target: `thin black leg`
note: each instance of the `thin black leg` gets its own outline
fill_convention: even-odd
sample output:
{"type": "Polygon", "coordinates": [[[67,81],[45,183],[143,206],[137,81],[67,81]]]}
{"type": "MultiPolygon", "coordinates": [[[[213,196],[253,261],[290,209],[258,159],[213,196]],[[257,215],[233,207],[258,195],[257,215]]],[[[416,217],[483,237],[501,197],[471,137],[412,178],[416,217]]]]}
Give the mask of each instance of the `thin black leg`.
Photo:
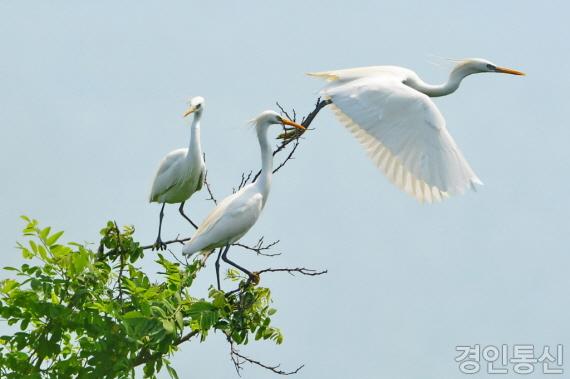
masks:
{"type": "Polygon", "coordinates": [[[222,254],[221,259],[222,257],[222,260],[240,270],[246,274],[250,277],[252,277],[253,276],[251,272],[235,263],[227,258],[227,254],[229,250],[229,245],[228,245],[222,254]]]}
{"type": "MultiPolygon", "coordinates": [[[[217,284],[218,290],[221,290],[220,274],[219,269],[220,271],[220,259],[222,254],[223,248],[220,248],[218,252],[218,255],[215,264],[216,274],[217,284]]],[[[229,245],[224,249],[229,249],[229,245]]]]}
{"type": "Polygon", "coordinates": [[[163,203],[161,209],[159,217],[159,225],[158,236],[154,246],[153,249],[161,250],[165,250],[167,245],[163,243],[161,239],[161,230],[164,213],[165,203],[163,203]]]}
{"type": "Polygon", "coordinates": [[[180,204],[179,211],[182,216],[196,229],[198,229],[198,226],[188,217],[186,215],[183,210],[183,209],[185,202],[185,201],[180,204]]]}

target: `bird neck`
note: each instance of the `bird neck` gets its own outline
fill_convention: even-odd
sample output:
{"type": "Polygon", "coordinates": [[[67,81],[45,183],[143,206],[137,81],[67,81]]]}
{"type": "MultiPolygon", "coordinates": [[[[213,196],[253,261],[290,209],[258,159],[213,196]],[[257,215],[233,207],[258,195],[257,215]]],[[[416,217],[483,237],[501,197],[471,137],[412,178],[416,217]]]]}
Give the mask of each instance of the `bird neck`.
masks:
{"type": "Polygon", "coordinates": [[[457,64],[451,72],[447,81],[443,84],[435,85],[428,84],[423,81],[417,76],[406,79],[405,84],[423,93],[428,96],[433,97],[445,96],[454,92],[457,90],[462,80],[467,76],[474,73],[466,68],[464,64],[457,64]]]}
{"type": "Polygon", "coordinates": [[[191,129],[188,153],[188,158],[198,158],[202,156],[202,153],[200,137],[200,129],[201,111],[197,111],[194,116],[191,126],[191,129]]]}
{"type": "Polygon", "coordinates": [[[265,204],[270,188],[272,176],[273,166],[273,156],[272,152],[267,136],[267,125],[257,124],[256,129],[260,146],[262,167],[260,176],[259,177],[255,184],[258,186],[263,196],[263,204],[265,204]]]}

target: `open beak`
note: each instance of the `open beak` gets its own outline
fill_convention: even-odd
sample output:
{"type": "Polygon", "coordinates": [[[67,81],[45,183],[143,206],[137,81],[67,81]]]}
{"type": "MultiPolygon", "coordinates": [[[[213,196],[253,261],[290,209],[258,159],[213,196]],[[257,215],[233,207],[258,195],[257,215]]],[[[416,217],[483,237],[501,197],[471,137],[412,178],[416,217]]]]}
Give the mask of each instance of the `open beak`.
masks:
{"type": "Polygon", "coordinates": [[[194,106],[190,106],[187,111],[183,114],[183,117],[187,117],[188,116],[194,112],[195,112],[197,108],[194,106]]]}
{"type": "Polygon", "coordinates": [[[500,67],[496,67],[496,72],[508,74],[523,76],[526,74],[520,71],[508,68],[500,67]]]}
{"type": "Polygon", "coordinates": [[[297,129],[303,130],[307,129],[303,126],[285,118],[281,118],[281,121],[283,125],[287,125],[295,127],[297,129]]]}

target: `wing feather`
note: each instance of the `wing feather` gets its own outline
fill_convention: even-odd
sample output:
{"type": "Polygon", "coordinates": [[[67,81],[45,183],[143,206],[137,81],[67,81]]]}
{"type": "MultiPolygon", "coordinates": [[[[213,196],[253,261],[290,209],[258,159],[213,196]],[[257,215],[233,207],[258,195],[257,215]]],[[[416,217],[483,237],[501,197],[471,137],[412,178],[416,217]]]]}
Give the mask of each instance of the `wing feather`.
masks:
{"type": "Polygon", "coordinates": [[[182,179],[175,168],[186,156],[188,149],[186,148],[181,148],[172,151],[165,156],[160,163],[156,174],[153,181],[149,199],[150,202],[154,202],[158,201],[160,197],[166,193],[172,188],[178,184],[182,179]]]}
{"type": "Polygon", "coordinates": [[[389,75],[383,71],[376,69],[376,75],[357,75],[352,70],[348,76],[343,76],[343,70],[316,74],[332,81],[320,94],[332,101],[331,107],[333,112],[362,145],[371,159],[396,186],[423,202],[441,201],[451,195],[463,193],[467,188],[475,188],[475,184],[482,184],[465,159],[447,129],[442,115],[429,97],[404,84],[402,78],[406,71],[400,71],[398,75],[389,75]]]}

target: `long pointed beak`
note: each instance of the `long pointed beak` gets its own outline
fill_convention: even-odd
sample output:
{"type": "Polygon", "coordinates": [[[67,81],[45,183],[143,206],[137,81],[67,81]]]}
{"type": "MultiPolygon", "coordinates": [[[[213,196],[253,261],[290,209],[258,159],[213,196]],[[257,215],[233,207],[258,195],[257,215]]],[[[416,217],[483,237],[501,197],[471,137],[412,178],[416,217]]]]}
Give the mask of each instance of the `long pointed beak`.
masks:
{"type": "Polygon", "coordinates": [[[496,72],[508,74],[523,76],[527,75],[526,74],[520,71],[508,68],[502,67],[496,67],[496,72]]]}
{"type": "Polygon", "coordinates": [[[192,107],[189,107],[187,111],[183,114],[183,117],[187,117],[188,116],[194,112],[195,112],[197,108],[194,106],[190,106],[192,107]]]}
{"type": "Polygon", "coordinates": [[[285,118],[281,118],[281,121],[283,125],[287,125],[292,126],[296,128],[301,130],[305,130],[306,128],[303,126],[285,118]]]}

